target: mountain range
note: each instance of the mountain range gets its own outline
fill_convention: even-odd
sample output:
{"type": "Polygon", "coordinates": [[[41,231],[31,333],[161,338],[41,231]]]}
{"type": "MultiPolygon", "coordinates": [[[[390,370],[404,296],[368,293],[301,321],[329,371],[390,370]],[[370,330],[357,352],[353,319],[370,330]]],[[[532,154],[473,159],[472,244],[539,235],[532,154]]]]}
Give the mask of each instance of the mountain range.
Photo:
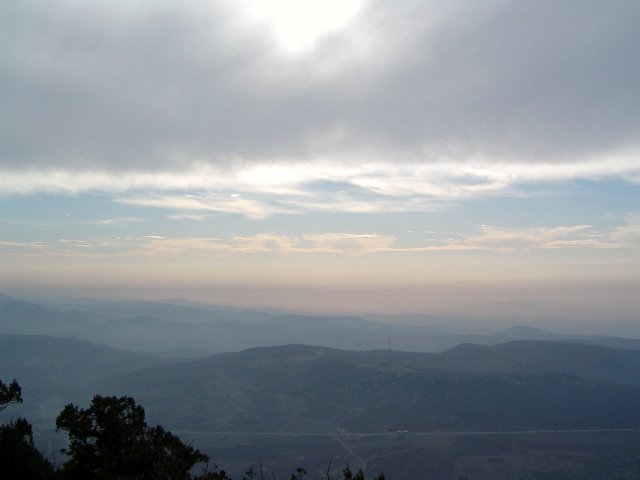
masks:
{"type": "Polygon", "coordinates": [[[559,334],[528,326],[517,326],[481,333],[470,333],[437,325],[413,326],[377,322],[357,317],[309,315],[269,311],[245,310],[214,306],[177,305],[160,302],[119,302],[87,301],[54,308],[40,304],[12,299],[6,295],[0,297],[0,333],[30,335],[41,334],[62,337],[73,337],[125,349],[150,352],[173,357],[195,357],[262,346],[274,346],[291,343],[307,344],[352,350],[366,350],[386,348],[390,342],[394,350],[422,352],[441,352],[463,343],[490,345],[516,340],[551,340],[635,349],[640,349],[640,340],[600,335],[594,336],[559,334]]]}
{"type": "Polygon", "coordinates": [[[131,395],[145,408],[149,424],[161,424],[206,451],[239,479],[255,458],[284,475],[293,459],[318,474],[326,469],[327,455],[340,464],[361,465],[399,480],[425,476],[441,480],[470,475],[475,479],[574,479],[625,478],[640,472],[640,398],[640,340],[629,338],[559,334],[527,326],[514,326],[486,333],[470,333],[444,327],[390,325],[356,317],[314,316],[276,311],[249,311],[203,305],[144,302],[120,302],[110,311],[108,303],[83,302],[65,307],[24,302],[0,294],[0,380],[19,380],[25,402],[0,412],[0,422],[23,415],[33,423],[37,443],[54,459],[66,440],[52,430],[57,415],[67,402],[86,407],[93,395],[131,395]]]}

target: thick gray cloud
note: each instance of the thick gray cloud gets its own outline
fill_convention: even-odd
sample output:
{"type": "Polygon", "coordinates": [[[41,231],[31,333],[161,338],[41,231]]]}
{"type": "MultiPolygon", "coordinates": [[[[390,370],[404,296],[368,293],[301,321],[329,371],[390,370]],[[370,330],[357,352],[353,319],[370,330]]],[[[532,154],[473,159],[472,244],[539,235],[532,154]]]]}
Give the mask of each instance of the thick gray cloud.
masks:
{"type": "Polygon", "coordinates": [[[280,52],[266,25],[242,23],[231,2],[3,2],[0,11],[0,167],[7,169],[41,168],[137,170],[178,169],[197,161],[233,167],[251,161],[288,161],[341,158],[357,161],[470,161],[477,158],[506,162],[579,162],[599,156],[638,154],[640,146],[640,3],[633,1],[600,2],[578,1],[548,2],[439,2],[369,1],[347,27],[320,38],[312,51],[292,57],[280,52]]]}

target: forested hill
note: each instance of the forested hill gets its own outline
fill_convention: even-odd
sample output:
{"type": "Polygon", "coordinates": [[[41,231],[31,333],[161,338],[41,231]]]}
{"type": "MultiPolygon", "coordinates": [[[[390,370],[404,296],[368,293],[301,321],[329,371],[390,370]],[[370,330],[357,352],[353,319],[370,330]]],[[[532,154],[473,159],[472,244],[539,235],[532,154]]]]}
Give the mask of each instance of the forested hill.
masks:
{"type": "Polygon", "coordinates": [[[640,358],[636,352],[580,345],[540,342],[515,342],[493,347],[476,348],[463,346],[443,354],[414,354],[403,352],[353,352],[298,345],[252,349],[235,354],[224,354],[173,366],[151,369],[114,378],[99,385],[100,392],[129,393],[145,402],[151,415],[178,429],[299,432],[310,431],[329,431],[339,428],[360,432],[458,430],[501,430],[622,428],[640,426],[640,387],[621,384],[625,376],[616,377],[612,372],[619,368],[628,371],[638,367],[640,358]],[[573,364],[565,362],[570,355],[581,360],[573,364]],[[542,356],[548,360],[542,365],[538,361],[542,356]]]}
{"type": "MultiPolygon", "coordinates": [[[[64,446],[53,432],[55,417],[68,402],[86,406],[95,394],[133,396],[146,410],[150,424],[160,424],[202,446],[211,454],[222,455],[226,467],[235,458],[234,469],[241,469],[257,457],[289,469],[292,455],[303,455],[305,464],[321,470],[326,463],[326,452],[350,452],[342,445],[361,439],[372,466],[398,474],[410,462],[414,471],[451,472],[460,448],[469,455],[489,455],[480,446],[488,443],[489,452],[506,451],[512,461],[534,461],[537,468],[546,468],[548,458],[556,468],[568,460],[561,451],[540,458],[539,450],[548,443],[573,438],[571,448],[584,453],[570,458],[571,466],[587,462],[606,462],[621,437],[613,435],[612,429],[624,429],[620,435],[633,435],[640,422],[640,388],[637,375],[640,359],[639,351],[551,341],[517,341],[491,346],[463,344],[439,354],[382,350],[352,351],[296,344],[256,348],[179,362],[69,338],[0,335],[0,374],[9,379],[16,377],[23,387],[25,403],[0,415],[6,422],[14,413],[28,418],[51,455],[64,446]],[[549,433],[514,437],[510,432],[560,432],[563,438],[548,438],[549,433]],[[426,452],[425,443],[437,438],[443,453],[426,452]],[[596,447],[606,441],[609,454],[601,455],[596,447]],[[395,433],[399,431],[411,432],[406,441],[395,433]],[[581,437],[570,437],[569,430],[579,431],[581,437]],[[501,432],[487,440],[486,432],[501,432]]],[[[358,458],[351,454],[340,457],[345,464],[358,458]]]]}

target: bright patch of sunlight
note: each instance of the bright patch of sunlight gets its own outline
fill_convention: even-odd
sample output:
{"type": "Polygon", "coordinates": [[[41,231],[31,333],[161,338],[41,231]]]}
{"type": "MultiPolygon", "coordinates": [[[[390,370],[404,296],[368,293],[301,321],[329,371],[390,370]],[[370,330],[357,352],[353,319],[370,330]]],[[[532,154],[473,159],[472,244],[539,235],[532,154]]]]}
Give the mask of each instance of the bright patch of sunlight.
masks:
{"type": "Polygon", "coordinates": [[[267,23],[281,49],[289,54],[299,54],[312,49],[319,37],[343,26],[359,11],[363,4],[363,0],[248,0],[244,2],[245,9],[244,13],[253,21],[267,23]]]}

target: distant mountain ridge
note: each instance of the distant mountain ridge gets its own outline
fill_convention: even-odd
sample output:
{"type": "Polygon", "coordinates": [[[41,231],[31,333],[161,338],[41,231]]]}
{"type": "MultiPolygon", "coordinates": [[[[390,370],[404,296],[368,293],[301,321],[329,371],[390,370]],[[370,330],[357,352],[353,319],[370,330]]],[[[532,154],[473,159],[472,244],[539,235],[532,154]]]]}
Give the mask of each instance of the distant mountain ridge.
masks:
{"type": "MultiPolygon", "coordinates": [[[[42,335],[22,335],[0,334],[0,380],[6,381],[16,378],[21,386],[24,403],[20,408],[23,416],[27,416],[32,423],[49,430],[53,427],[56,416],[65,404],[72,402],[87,402],[94,393],[91,385],[98,381],[117,375],[155,366],[166,365],[169,360],[139,353],[117,349],[75,338],[61,338],[42,335]]],[[[0,412],[0,421],[10,419],[11,412],[0,412]]]]}
{"type": "Polygon", "coordinates": [[[63,310],[16,300],[3,296],[0,300],[0,333],[17,334],[40,334],[64,337],[71,336],[120,348],[153,352],[172,351],[192,352],[196,355],[240,350],[260,346],[273,346],[285,343],[300,343],[355,350],[368,350],[386,347],[390,336],[394,350],[429,352],[440,352],[462,343],[493,345],[513,340],[556,340],[640,350],[640,340],[601,336],[562,335],[527,326],[515,326],[488,334],[463,334],[442,332],[444,327],[422,327],[385,324],[350,316],[331,316],[286,314],[207,307],[184,306],[150,302],[108,302],[94,305],[97,311],[90,311],[91,304],[83,305],[84,310],[63,310]],[[115,310],[114,315],[107,314],[111,305],[115,310]]]}
{"type": "Polygon", "coordinates": [[[138,353],[114,348],[74,338],[61,338],[42,335],[22,335],[0,334],[0,379],[19,378],[23,385],[43,391],[53,388],[62,388],[75,387],[92,384],[99,379],[147,368],[166,364],[169,361],[138,353]]]}

